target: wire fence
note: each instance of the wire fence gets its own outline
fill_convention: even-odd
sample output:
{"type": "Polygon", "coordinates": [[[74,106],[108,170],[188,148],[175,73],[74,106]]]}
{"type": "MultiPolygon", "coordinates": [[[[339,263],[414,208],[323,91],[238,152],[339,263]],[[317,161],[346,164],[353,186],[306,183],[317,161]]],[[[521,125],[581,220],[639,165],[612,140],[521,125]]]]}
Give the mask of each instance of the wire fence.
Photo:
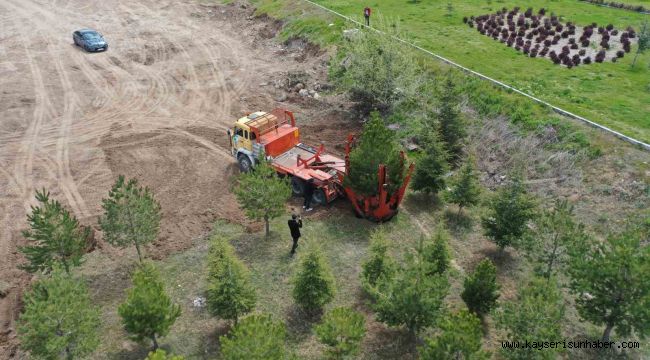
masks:
{"type": "Polygon", "coordinates": [[[389,36],[393,39],[427,54],[430,56],[473,75],[516,93],[547,107],[562,115],[585,123],[608,133],[648,151],[650,151],[650,144],[638,140],[578,115],[558,107],[536,97],[490,77],[465,67],[455,62],[412,43],[374,28],[368,26],[354,19],[314,2],[310,0],[302,0],[308,3],[340,17],[359,26],[376,32],[383,35],[389,36]]]}

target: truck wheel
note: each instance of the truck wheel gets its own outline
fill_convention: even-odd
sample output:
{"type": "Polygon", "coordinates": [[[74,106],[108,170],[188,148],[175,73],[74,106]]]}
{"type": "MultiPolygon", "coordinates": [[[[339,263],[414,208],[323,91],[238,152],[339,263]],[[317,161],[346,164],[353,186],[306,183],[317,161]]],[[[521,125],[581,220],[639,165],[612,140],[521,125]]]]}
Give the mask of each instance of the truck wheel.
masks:
{"type": "Polygon", "coordinates": [[[250,159],[244,154],[239,154],[238,156],[238,160],[240,171],[240,172],[245,173],[250,171],[252,167],[252,165],[250,159]]]}
{"type": "Polygon", "coordinates": [[[327,198],[325,193],[323,189],[321,188],[315,190],[312,196],[312,200],[316,203],[322,205],[326,205],[327,203],[327,198]]]}
{"type": "Polygon", "coordinates": [[[305,184],[303,180],[293,176],[291,179],[291,186],[293,195],[298,197],[304,195],[305,185],[305,184]]]}

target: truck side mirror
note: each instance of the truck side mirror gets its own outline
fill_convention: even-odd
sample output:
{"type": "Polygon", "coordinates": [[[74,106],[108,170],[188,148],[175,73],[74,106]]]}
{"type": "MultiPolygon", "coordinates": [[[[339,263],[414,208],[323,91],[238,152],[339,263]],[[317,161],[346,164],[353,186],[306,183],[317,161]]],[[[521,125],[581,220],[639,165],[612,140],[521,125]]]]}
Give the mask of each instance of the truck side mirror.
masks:
{"type": "Polygon", "coordinates": [[[230,129],[227,129],[227,133],[230,137],[232,134],[230,129]]]}

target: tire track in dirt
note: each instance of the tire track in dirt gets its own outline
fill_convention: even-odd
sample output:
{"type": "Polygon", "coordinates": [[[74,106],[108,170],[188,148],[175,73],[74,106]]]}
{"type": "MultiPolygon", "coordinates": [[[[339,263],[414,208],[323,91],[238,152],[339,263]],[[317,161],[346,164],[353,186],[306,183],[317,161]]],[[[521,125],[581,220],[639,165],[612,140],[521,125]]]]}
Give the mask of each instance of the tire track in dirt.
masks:
{"type": "MultiPolygon", "coordinates": [[[[67,72],[59,55],[54,46],[61,44],[53,42],[50,38],[43,37],[43,41],[50,55],[49,60],[53,62],[60,82],[63,88],[63,109],[61,115],[54,117],[58,118],[59,128],[58,136],[56,140],[56,163],[58,170],[58,185],[64,194],[69,205],[75,213],[84,217],[91,215],[86,204],[78,189],[71,172],[70,165],[70,127],[78,107],[79,100],[67,72]]],[[[21,13],[25,21],[29,21],[36,27],[40,28],[44,34],[49,30],[47,25],[42,19],[52,19],[53,15],[42,8],[33,4],[28,0],[22,0],[19,5],[11,4],[16,12],[21,13]],[[39,13],[44,16],[37,21],[32,20],[34,13],[39,13]]]]}

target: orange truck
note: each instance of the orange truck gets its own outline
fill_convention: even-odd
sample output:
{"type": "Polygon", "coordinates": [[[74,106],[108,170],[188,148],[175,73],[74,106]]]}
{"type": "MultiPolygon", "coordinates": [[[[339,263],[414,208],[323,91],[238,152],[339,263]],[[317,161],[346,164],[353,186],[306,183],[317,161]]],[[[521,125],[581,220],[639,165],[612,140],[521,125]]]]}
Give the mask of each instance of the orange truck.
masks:
{"type": "Polygon", "coordinates": [[[377,195],[370,197],[357,195],[352,189],[343,186],[343,181],[349,170],[349,154],[354,144],[354,137],[350,135],[347,142],[345,159],[326,153],[323,145],[316,147],[301,143],[300,132],[292,112],[282,109],[276,109],[271,112],[253,112],[237,120],[232,129],[228,129],[228,133],[232,155],[237,159],[241,172],[249,172],[262,157],[266,158],[274,169],[282,176],[290,176],[292,192],[296,196],[302,196],[308,181],[314,185],[313,201],[324,206],[340,196],[346,196],[352,203],[357,216],[377,221],[386,221],[396,214],[413,170],[413,165],[409,166],[407,176],[401,187],[392,194],[388,194],[386,180],[386,168],[381,164],[378,170],[379,178],[377,195]]]}

